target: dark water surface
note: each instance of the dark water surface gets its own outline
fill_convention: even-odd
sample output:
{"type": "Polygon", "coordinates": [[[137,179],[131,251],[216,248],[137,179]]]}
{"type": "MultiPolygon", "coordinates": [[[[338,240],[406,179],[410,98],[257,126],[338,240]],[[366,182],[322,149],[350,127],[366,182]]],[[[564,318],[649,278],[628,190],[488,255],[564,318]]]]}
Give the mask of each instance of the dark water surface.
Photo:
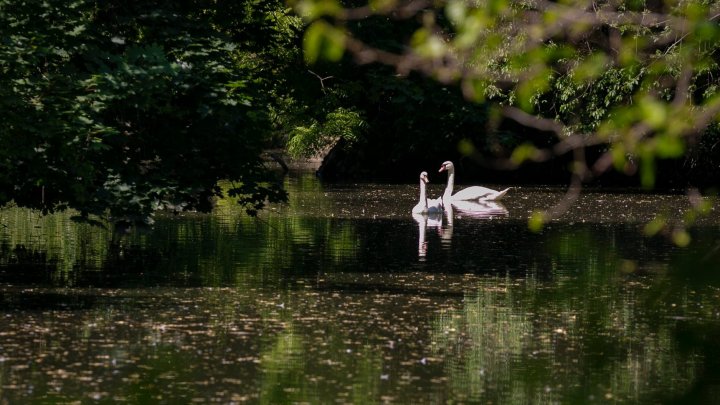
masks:
{"type": "MultiPolygon", "coordinates": [[[[272,207],[253,220],[224,200],[212,215],[161,215],[152,230],[119,236],[101,228],[70,222],[68,214],[43,217],[30,211],[10,208],[0,211],[0,403],[344,403],[701,403],[715,401],[720,393],[720,239],[716,208],[689,231],[693,243],[679,249],[666,236],[644,237],[643,226],[659,212],[671,219],[682,218],[689,204],[684,196],[587,193],[562,217],[538,233],[529,232],[526,221],[535,209],[547,207],[562,198],[562,189],[524,188],[512,190],[502,205],[456,207],[450,217],[414,217],[408,213],[417,200],[417,185],[372,185],[321,186],[312,175],[294,175],[286,181],[291,203],[272,207]]],[[[439,195],[443,186],[433,183],[429,195],[439,195]]]]}

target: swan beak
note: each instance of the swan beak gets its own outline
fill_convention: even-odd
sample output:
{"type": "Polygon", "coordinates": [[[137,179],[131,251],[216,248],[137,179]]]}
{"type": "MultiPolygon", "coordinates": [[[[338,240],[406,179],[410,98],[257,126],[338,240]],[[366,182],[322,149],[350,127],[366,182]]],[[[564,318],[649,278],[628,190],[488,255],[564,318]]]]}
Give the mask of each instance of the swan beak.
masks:
{"type": "Polygon", "coordinates": [[[446,168],[443,164],[443,167],[442,165],[438,172],[442,172],[446,170],[446,168]]]}

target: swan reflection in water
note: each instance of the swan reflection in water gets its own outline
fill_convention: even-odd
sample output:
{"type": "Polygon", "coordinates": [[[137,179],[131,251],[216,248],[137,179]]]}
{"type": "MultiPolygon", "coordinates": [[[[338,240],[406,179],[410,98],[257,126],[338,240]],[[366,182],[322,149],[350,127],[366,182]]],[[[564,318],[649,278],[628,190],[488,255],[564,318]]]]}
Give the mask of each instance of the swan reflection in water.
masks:
{"type": "Polygon", "coordinates": [[[436,229],[440,232],[442,231],[442,213],[437,213],[423,214],[413,213],[412,216],[418,224],[418,230],[419,234],[418,243],[418,256],[421,261],[424,261],[427,253],[427,249],[426,232],[427,228],[436,229]]]}
{"type": "Polygon", "coordinates": [[[436,230],[440,236],[443,248],[450,248],[453,232],[454,220],[465,218],[489,219],[508,216],[508,211],[501,203],[493,201],[453,201],[452,203],[445,206],[444,216],[442,213],[436,213],[424,214],[414,213],[413,217],[418,224],[418,257],[420,261],[424,261],[426,257],[428,247],[426,238],[427,228],[436,230]]]}
{"type": "Polygon", "coordinates": [[[451,210],[453,209],[459,214],[459,218],[463,217],[486,218],[490,219],[494,217],[503,217],[508,215],[508,211],[501,203],[494,201],[453,201],[451,205],[451,210]]]}

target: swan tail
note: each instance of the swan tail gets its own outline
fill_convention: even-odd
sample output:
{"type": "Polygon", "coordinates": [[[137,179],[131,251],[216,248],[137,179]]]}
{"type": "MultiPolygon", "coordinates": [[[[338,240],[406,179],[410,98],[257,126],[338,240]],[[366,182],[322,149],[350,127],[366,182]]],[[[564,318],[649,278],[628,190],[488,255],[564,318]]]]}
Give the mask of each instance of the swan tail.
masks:
{"type": "Polygon", "coordinates": [[[505,189],[500,191],[496,194],[487,199],[489,200],[496,201],[502,199],[505,195],[511,188],[507,188],[505,189]]]}

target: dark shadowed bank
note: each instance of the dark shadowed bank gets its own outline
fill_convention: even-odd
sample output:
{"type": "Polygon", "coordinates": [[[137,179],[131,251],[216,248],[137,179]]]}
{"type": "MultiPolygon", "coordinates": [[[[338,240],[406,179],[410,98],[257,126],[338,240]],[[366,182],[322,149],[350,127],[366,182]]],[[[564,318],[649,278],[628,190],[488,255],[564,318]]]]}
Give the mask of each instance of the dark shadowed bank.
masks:
{"type": "MultiPolygon", "coordinates": [[[[501,131],[472,139],[446,141],[440,136],[430,146],[432,153],[425,151],[407,150],[403,153],[396,153],[400,148],[392,134],[377,134],[368,136],[368,141],[361,145],[349,145],[341,140],[321,159],[317,172],[323,181],[332,182],[355,181],[412,182],[420,171],[428,171],[432,181],[445,181],[444,177],[434,176],[443,161],[452,160],[458,168],[458,179],[459,183],[474,182],[514,185],[568,185],[571,178],[572,155],[559,156],[544,162],[527,162],[518,166],[509,165],[509,154],[506,150],[495,156],[490,153],[504,137],[534,140],[534,144],[540,147],[551,145],[554,140],[552,136],[529,129],[515,126],[510,133],[501,131]],[[465,142],[472,146],[470,155],[461,150],[465,142]]],[[[712,131],[707,131],[696,143],[688,146],[689,153],[682,158],[658,161],[655,190],[662,191],[681,191],[693,187],[712,193],[720,186],[720,157],[717,150],[717,135],[712,131]]],[[[589,187],[640,189],[639,170],[637,166],[628,166],[620,170],[611,170],[586,182],[589,187]]],[[[605,145],[585,151],[587,162],[594,162],[606,149],[605,145]]]]}

